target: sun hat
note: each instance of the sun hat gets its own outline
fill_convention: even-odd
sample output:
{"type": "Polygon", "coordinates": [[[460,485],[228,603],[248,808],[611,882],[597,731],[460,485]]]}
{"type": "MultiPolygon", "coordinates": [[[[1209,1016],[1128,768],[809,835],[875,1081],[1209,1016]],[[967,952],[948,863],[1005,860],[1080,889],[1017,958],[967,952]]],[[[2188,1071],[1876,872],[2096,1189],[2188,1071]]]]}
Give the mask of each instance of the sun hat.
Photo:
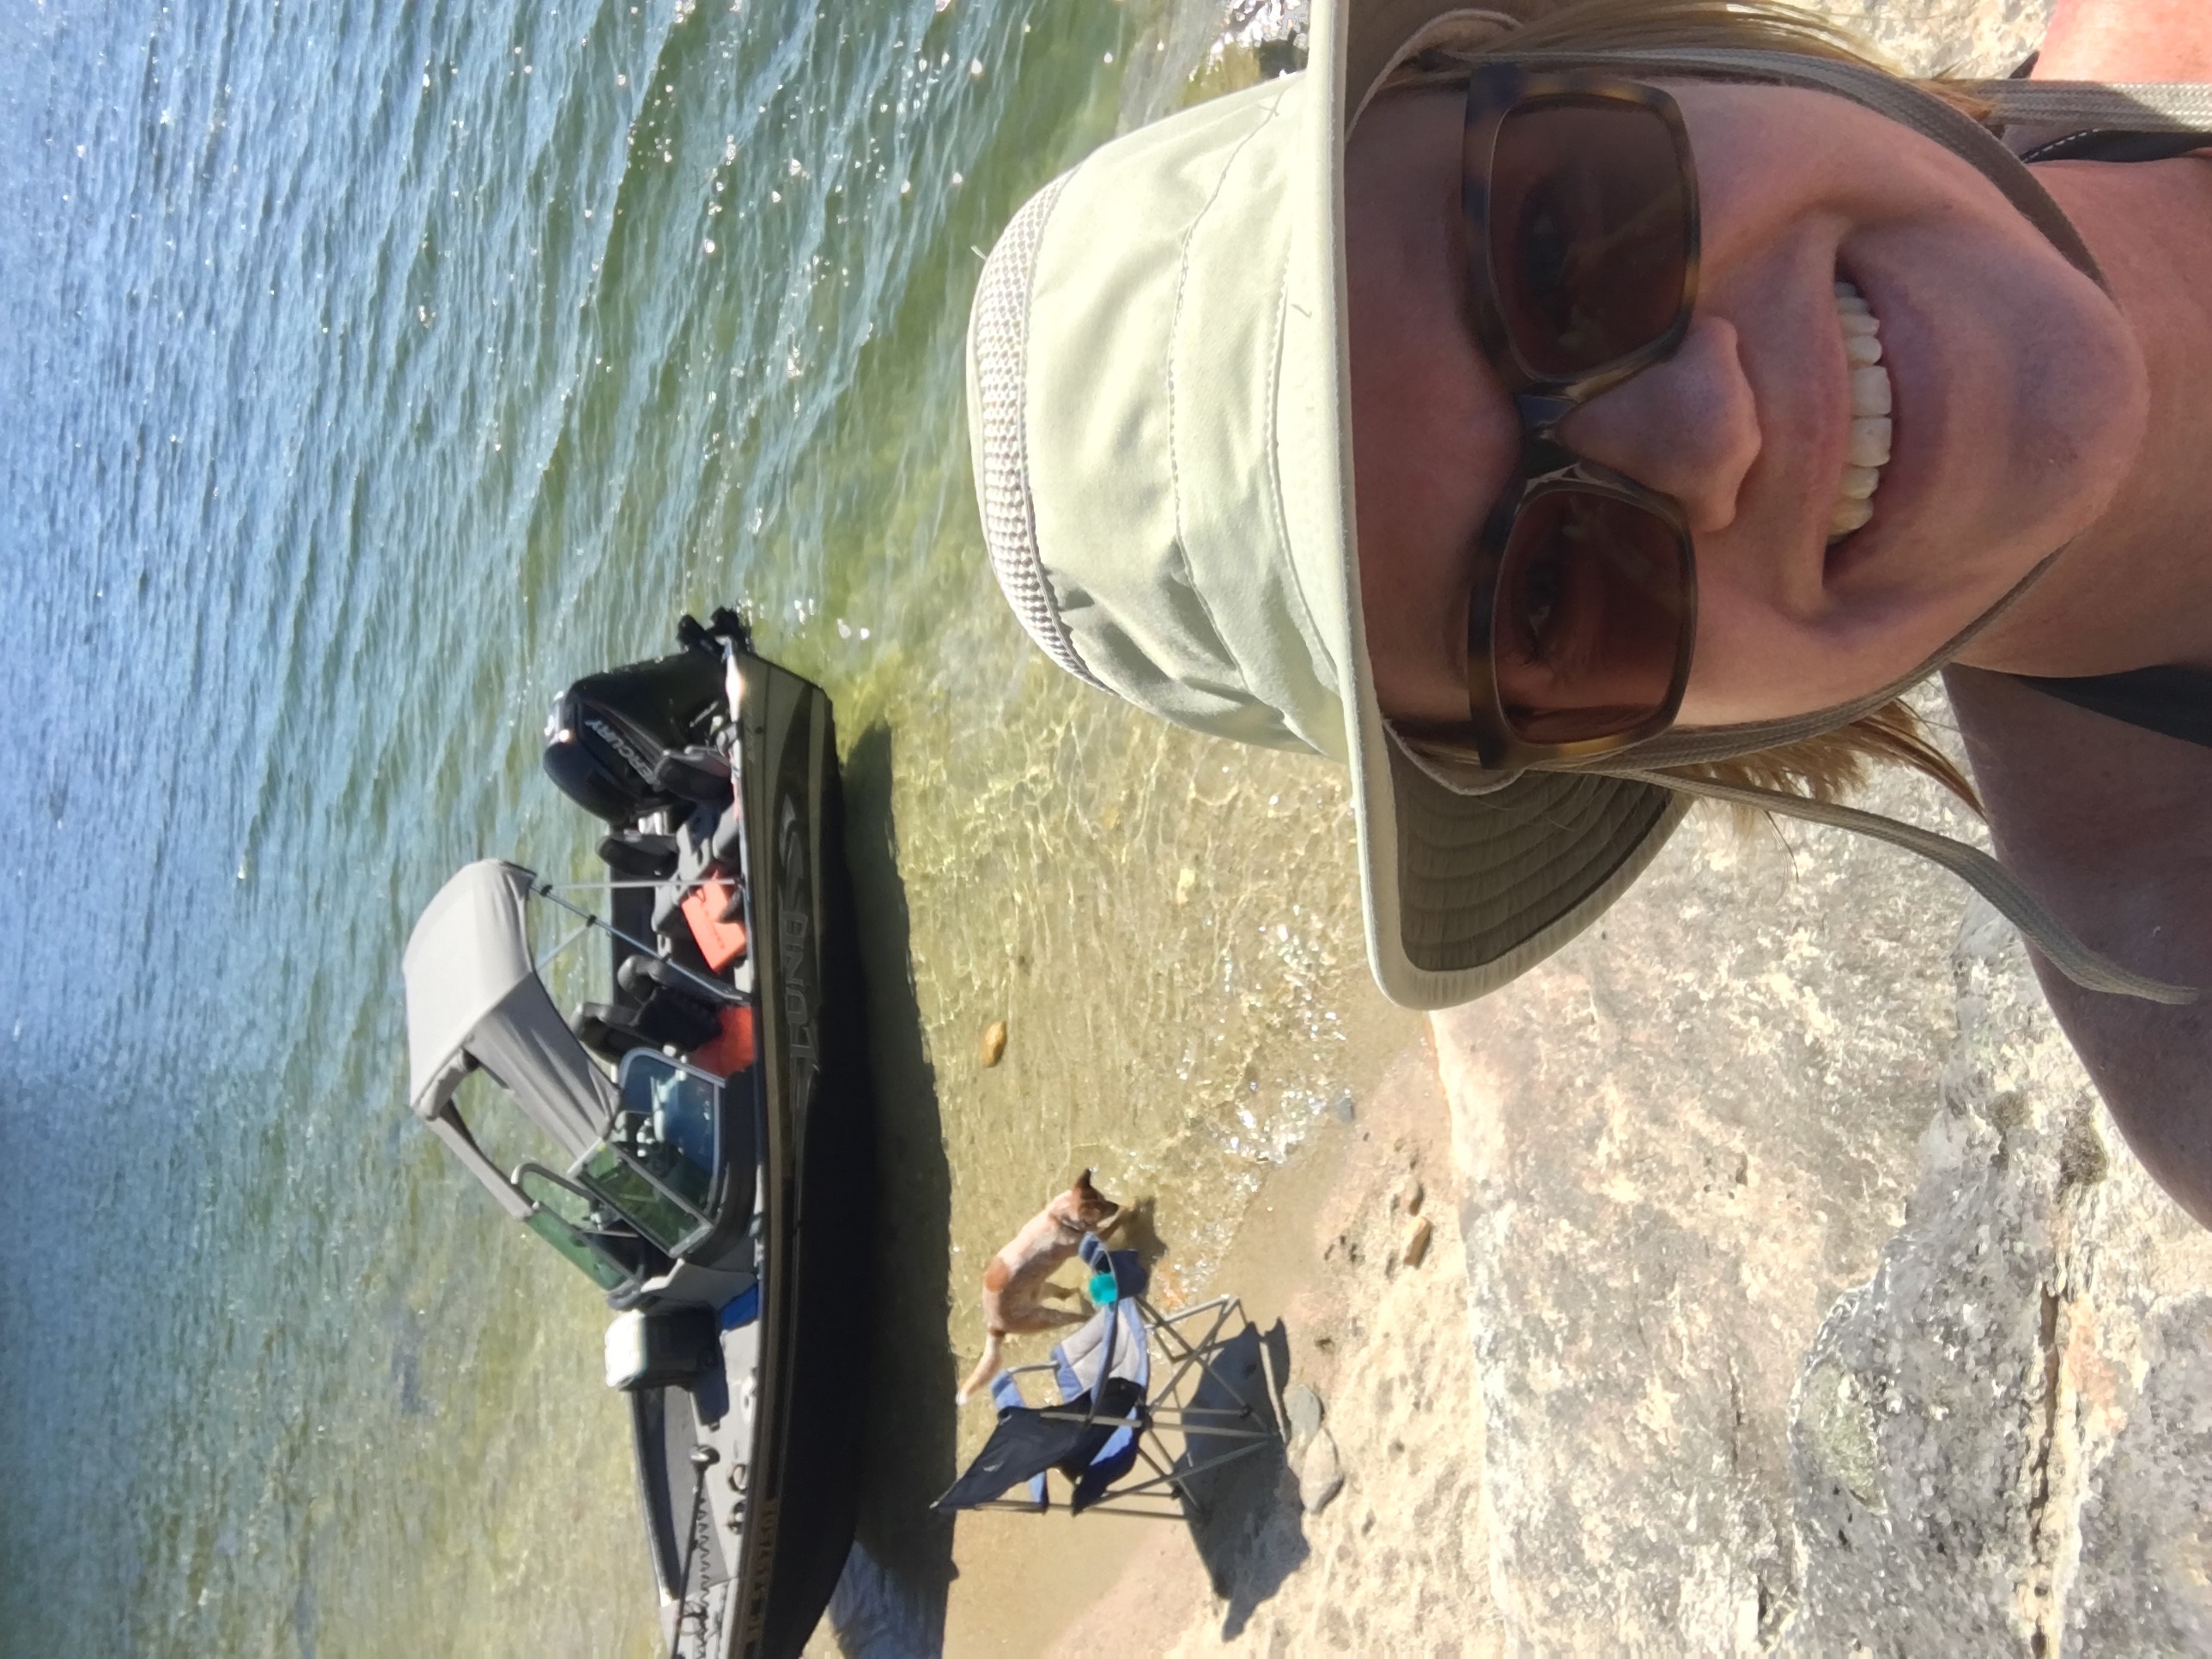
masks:
{"type": "MultiPolygon", "coordinates": [[[[1032,641],[1067,672],[1180,724],[1251,744],[1314,750],[1351,767],[1369,955],[1379,986],[1395,1002],[1428,1009],[1470,1000],[1510,981],[1588,926],[1632,884],[1698,795],[1783,811],[1877,836],[1944,864],[1985,895],[2071,977],[2093,988],[2179,1002],[2195,993],[2128,974],[2085,949],[1993,859],[1959,842],[1855,809],[1663,771],[1786,744],[1858,718],[1936,671],[2035,579],[2034,575],[1905,679],[1845,708],[1757,726],[1670,732],[1589,765],[1498,775],[1413,753],[1387,726],[1373,693],[1354,558],[1343,241],[1342,155],[1351,120],[1393,67],[1432,45],[1480,48],[1518,27],[1511,16],[1417,0],[1315,0],[1308,68],[1187,110],[1111,142],[1049,185],[1018,211],[987,260],[971,314],[968,359],[969,426],[988,552],[1003,592],[1032,641]]],[[[1802,86],[1852,99],[1934,138],[1976,164],[2076,267],[2102,281],[2087,247],[2029,171],[1994,132],[1911,82],[1846,62],[1780,52],[1711,49],[1540,54],[1544,62],[1802,86]]],[[[1972,88],[2022,119],[2153,131],[2212,126],[2204,89],[2072,87],[2014,81],[1972,88]]]]}

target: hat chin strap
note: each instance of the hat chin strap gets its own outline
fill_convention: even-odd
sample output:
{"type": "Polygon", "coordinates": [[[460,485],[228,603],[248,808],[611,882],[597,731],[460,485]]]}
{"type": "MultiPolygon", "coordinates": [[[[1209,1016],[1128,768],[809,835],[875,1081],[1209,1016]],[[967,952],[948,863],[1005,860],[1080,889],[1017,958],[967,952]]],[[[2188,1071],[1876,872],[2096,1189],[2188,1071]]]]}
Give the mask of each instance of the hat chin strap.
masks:
{"type": "Polygon", "coordinates": [[[1855,831],[1917,854],[1960,878],[2000,911],[2066,977],[2086,988],[2178,1006],[2197,1001],[2198,991],[2134,974],[2083,945],[2052,913],[1995,859],[1965,842],[1884,816],[1785,792],[1720,781],[1678,769],[1737,757],[1818,735],[1875,711],[1929,676],[2011,607],[2060,556],[2054,552],[1978,619],[1905,678],[1839,708],[1790,719],[1710,730],[1673,732],[1603,757],[1584,769],[1668,788],[1677,793],[1791,816],[1855,831]]]}
{"type": "Polygon", "coordinates": [[[1779,812],[1865,835],[1917,854],[1960,877],[2002,914],[2068,979],[2088,990],[2129,995],[2172,1006],[2198,1001],[2199,991],[2134,974],[2085,945],[2032,893],[1991,856],[1954,839],[1876,814],[1789,793],[1674,773],[1603,769],[1613,775],[1736,805],[1779,812]]]}
{"type": "Polygon", "coordinates": [[[1699,764],[1742,757],[1822,735],[1883,708],[1937,672],[2022,599],[2065,551],[2065,545],[2047,556],[1990,608],[1899,679],[1844,705],[1808,714],[1725,726],[1671,730],[1601,757],[1597,770],[1630,757],[1642,769],[1699,764]]]}

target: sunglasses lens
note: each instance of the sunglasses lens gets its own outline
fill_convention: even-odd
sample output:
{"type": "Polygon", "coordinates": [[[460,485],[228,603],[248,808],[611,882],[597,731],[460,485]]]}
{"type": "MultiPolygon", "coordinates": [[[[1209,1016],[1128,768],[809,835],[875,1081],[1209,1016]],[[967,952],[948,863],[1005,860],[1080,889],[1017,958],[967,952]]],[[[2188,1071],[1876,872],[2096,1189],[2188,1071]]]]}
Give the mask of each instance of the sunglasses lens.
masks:
{"type": "Polygon", "coordinates": [[[1549,99],[1522,105],[1505,116],[1498,132],[1491,167],[1491,263],[1500,308],[1510,342],[1528,368],[1540,374],[1574,375],[1598,369],[1660,339],[1682,313],[1693,237],[1691,186],[1670,126],[1656,112],[1631,104],[1549,99]]]}
{"type": "Polygon", "coordinates": [[[1562,744],[1620,735],[1671,709],[1685,637],[1693,626],[1693,572],[1687,538],[1664,518],[1613,496],[1583,490],[1554,489],[1522,503],[1504,555],[1491,620],[1490,658],[1506,724],[1525,743],[1562,744]]]}

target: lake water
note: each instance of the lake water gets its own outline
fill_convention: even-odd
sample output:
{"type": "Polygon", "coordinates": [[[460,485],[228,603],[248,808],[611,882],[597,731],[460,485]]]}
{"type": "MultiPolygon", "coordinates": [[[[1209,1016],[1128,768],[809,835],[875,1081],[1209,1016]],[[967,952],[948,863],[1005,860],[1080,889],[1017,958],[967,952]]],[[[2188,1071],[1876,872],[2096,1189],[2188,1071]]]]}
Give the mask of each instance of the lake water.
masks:
{"type": "Polygon", "coordinates": [[[29,1655],[609,1654],[652,1651],[651,1599],[618,1401],[599,1381],[602,1309],[582,1279],[501,1218],[405,1113],[398,953],[415,913],[453,866],[488,852],[580,873],[594,831],[538,775],[538,726],[551,691],[579,672],[664,649],[676,611],[745,601],[763,646],[836,696],[868,870],[870,963],[920,1202],[888,1301],[921,1349],[976,1346],[973,1285],[985,1256],[1077,1165],[1151,1211],[1182,1281],[1200,1285],[1259,1173],[1413,1030],[1365,981],[1343,784],[1321,764],[1233,753],[1136,717],[1050,668],[1012,624],[981,559],[962,417],[960,341],[980,251],[1026,195],[1109,133],[1188,98],[1220,17],[1204,0],[916,3],[210,3],[44,0],[0,20],[0,679],[12,728],[0,799],[0,1140],[9,1195],[0,1278],[0,1647],[29,1655]],[[1012,1026],[1006,1063],[983,1070],[975,1041],[990,1019],[1012,1026]]]}

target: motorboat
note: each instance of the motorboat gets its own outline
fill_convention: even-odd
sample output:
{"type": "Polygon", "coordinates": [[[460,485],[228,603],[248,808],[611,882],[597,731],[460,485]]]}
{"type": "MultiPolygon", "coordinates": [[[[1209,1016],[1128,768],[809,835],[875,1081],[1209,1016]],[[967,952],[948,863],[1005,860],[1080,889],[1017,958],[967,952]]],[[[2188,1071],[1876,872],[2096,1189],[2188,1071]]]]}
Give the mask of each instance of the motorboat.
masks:
{"type": "Polygon", "coordinates": [[[706,626],[682,618],[675,653],[580,679],[555,699],[542,758],[551,781],[604,824],[595,879],[564,884],[509,860],[483,859],[457,872],[422,912],[404,952],[411,1109],[508,1215],[578,1268],[606,1297],[606,1381],[626,1396],[662,1638],[675,1659],[790,1659],[805,1647],[842,1569],[854,1528],[874,1210],[872,1101],[831,703],[819,687],[757,654],[744,619],[725,610],[706,626]],[[477,1073],[514,1100],[540,1152],[503,1170],[463,1115],[463,1083],[477,1073]],[[605,946],[605,985],[564,1016],[546,979],[588,981],[598,964],[563,956],[586,939],[605,946]]]}

